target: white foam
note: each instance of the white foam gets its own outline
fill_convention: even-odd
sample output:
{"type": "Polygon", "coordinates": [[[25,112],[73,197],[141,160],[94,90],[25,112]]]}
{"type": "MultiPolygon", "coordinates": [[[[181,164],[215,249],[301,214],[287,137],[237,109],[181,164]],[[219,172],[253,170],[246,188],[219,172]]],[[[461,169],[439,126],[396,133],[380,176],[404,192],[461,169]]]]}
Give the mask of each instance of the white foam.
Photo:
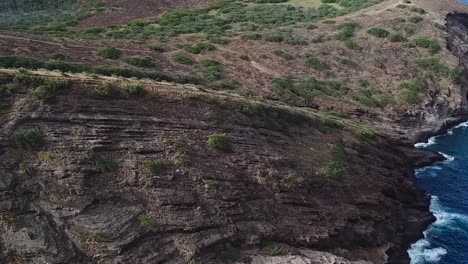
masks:
{"type": "Polygon", "coordinates": [[[438,228],[458,229],[456,221],[457,222],[461,221],[468,224],[468,216],[461,214],[448,212],[445,208],[441,205],[437,196],[432,196],[430,208],[431,212],[433,212],[437,220],[432,224],[430,228],[424,232],[424,238],[417,241],[416,243],[412,244],[408,252],[411,259],[411,264],[437,263],[441,260],[443,256],[447,254],[447,250],[442,247],[433,247],[429,241],[427,240],[427,236],[433,229],[438,228]]]}
{"type": "Polygon", "coordinates": [[[430,138],[429,137],[428,142],[424,142],[416,143],[414,146],[417,148],[423,148],[427,147],[436,143],[436,140],[437,136],[435,136],[430,138]]]}
{"type": "Polygon", "coordinates": [[[412,245],[408,252],[411,259],[411,264],[435,263],[441,260],[443,256],[447,254],[447,250],[441,247],[432,248],[430,242],[424,239],[421,239],[412,245]]]}
{"type": "Polygon", "coordinates": [[[468,121],[466,122],[461,123],[454,127],[456,129],[457,128],[464,127],[468,127],[468,121]]]}
{"type": "Polygon", "coordinates": [[[440,154],[447,160],[443,161],[443,163],[447,163],[452,162],[455,158],[456,157],[440,152],[438,153],[440,154]]]}

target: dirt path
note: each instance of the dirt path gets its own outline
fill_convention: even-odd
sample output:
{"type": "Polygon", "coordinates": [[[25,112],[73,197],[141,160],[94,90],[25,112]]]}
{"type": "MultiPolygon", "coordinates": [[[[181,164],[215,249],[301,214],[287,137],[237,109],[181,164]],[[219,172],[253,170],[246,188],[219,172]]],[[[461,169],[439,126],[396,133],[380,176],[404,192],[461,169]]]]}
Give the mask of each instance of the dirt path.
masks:
{"type": "MultiPolygon", "coordinates": [[[[10,39],[17,40],[26,41],[44,44],[49,45],[58,46],[62,49],[67,48],[73,48],[84,49],[95,50],[103,47],[105,46],[95,46],[85,45],[87,46],[82,45],[66,44],[59,42],[48,41],[35,39],[33,36],[29,37],[22,37],[10,35],[9,34],[4,32],[0,32],[0,39],[10,39]]],[[[120,50],[130,52],[148,52],[147,50],[141,49],[135,49],[119,48],[120,50]]]]}

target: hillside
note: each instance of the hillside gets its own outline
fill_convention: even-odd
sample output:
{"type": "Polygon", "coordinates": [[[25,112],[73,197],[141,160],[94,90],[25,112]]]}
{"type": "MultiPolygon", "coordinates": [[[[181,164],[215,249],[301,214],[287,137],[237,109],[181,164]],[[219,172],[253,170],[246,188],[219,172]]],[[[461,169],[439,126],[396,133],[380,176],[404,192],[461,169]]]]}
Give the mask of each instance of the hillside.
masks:
{"type": "Polygon", "coordinates": [[[0,4],[0,16],[18,14],[3,22],[0,36],[0,188],[2,195],[0,206],[0,261],[13,263],[410,263],[406,250],[434,219],[428,209],[429,199],[413,183],[413,168],[444,158],[437,154],[413,149],[411,142],[422,137],[421,131],[434,132],[455,114],[463,113],[466,100],[466,78],[458,57],[464,51],[456,46],[465,41],[453,28],[448,50],[445,14],[464,7],[432,1],[400,2],[395,0],[373,1],[262,1],[160,1],[142,0],[137,3],[110,1],[14,1],[0,4]]]}

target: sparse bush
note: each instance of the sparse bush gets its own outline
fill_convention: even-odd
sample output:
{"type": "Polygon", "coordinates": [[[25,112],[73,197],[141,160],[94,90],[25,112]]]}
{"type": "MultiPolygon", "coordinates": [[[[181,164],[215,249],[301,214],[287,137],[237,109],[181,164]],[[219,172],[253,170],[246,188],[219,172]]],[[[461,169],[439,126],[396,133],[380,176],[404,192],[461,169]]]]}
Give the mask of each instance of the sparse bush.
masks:
{"type": "Polygon", "coordinates": [[[389,41],[394,42],[405,42],[408,40],[405,37],[400,34],[396,33],[395,34],[391,34],[389,37],[389,41]]]}
{"type": "Polygon", "coordinates": [[[116,89],[114,84],[113,83],[105,82],[95,87],[90,91],[90,95],[96,97],[100,97],[111,96],[115,94],[116,93],[116,89]]]}
{"type": "Polygon", "coordinates": [[[288,174],[282,177],[281,182],[286,188],[293,188],[297,187],[301,184],[303,183],[304,179],[303,177],[294,173],[288,173],[288,174]]]}
{"type": "Polygon", "coordinates": [[[125,61],[131,65],[144,68],[150,68],[155,66],[155,63],[154,63],[152,58],[150,57],[144,57],[132,56],[134,57],[130,57],[125,61]]]}
{"type": "Polygon", "coordinates": [[[360,25],[356,22],[352,21],[354,22],[347,22],[340,25],[335,28],[339,31],[336,37],[339,40],[345,41],[348,40],[353,37],[355,31],[360,25]]]}
{"type": "Polygon", "coordinates": [[[286,51],[280,50],[276,50],[272,52],[274,53],[273,54],[286,60],[291,60],[295,57],[286,51]]]}
{"type": "Polygon", "coordinates": [[[140,96],[140,97],[145,95],[146,93],[146,92],[143,86],[139,84],[129,84],[125,86],[125,91],[126,89],[127,93],[133,96],[140,96]]]}
{"type": "Polygon", "coordinates": [[[240,38],[247,40],[258,40],[262,39],[262,35],[257,33],[250,33],[248,34],[242,35],[242,37],[240,38]]]}
{"type": "Polygon", "coordinates": [[[375,27],[370,29],[369,28],[368,33],[371,35],[380,38],[385,38],[390,34],[387,30],[380,28],[375,27]]]}
{"type": "Polygon", "coordinates": [[[323,169],[323,172],[325,176],[328,180],[335,181],[342,181],[344,178],[346,171],[345,165],[346,157],[346,153],[343,145],[339,144],[334,147],[334,148],[331,155],[331,159],[327,166],[323,169]]]}
{"type": "Polygon", "coordinates": [[[250,57],[246,54],[242,54],[241,56],[240,54],[240,59],[246,61],[250,61],[250,57]]]}
{"type": "Polygon", "coordinates": [[[58,95],[64,90],[69,88],[71,86],[71,82],[68,80],[55,80],[49,79],[44,81],[44,83],[33,91],[33,95],[36,99],[41,100],[49,104],[55,103],[58,95]]]}
{"type": "Polygon", "coordinates": [[[118,167],[116,163],[110,159],[106,158],[103,157],[95,153],[93,153],[88,156],[89,159],[96,168],[96,170],[100,173],[111,172],[117,170],[118,167]]]}
{"type": "Polygon", "coordinates": [[[161,45],[159,44],[155,44],[157,45],[153,45],[149,46],[149,49],[156,52],[161,53],[165,52],[165,48],[161,45]]]}
{"type": "Polygon", "coordinates": [[[198,43],[194,45],[189,47],[186,47],[185,50],[190,53],[195,54],[206,53],[204,52],[215,50],[216,48],[215,46],[209,43],[198,43]]]}
{"type": "Polygon", "coordinates": [[[413,42],[416,46],[428,49],[431,53],[431,54],[435,54],[439,52],[442,49],[436,40],[423,37],[418,37],[414,39],[413,38],[413,42]]]}
{"type": "Polygon", "coordinates": [[[355,50],[360,50],[362,49],[360,45],[350,40],[346,40],[348,41],[345,41],[345,46],[350,49],[355,50]]]}
{"type": "Polygon", "coordinates": [[[150,160],[145,162],[145,167],[153,174],[158,174],[163,172],[167,170],[171,167],[172,164],[169,162],[165,160],[150,160]]]}
{"type": "Polygon", "coordinates": [[[265,36],[265,40],[269,42],[279,42],[279,43],[284,41],[284,36],[282,34],[278,33],[270,33],[265,36]]]}
{"type": "Polygon", "coordinates": [[[413,23],[418,23],[424,20],[423,19],[421,16],[411,16],[410,18],[409,16],[409,21],[413,23]]]}
{"type": "Polygon", "coordinates": [[[122,55],[122,51],[116,48],[112,47],[104,47],[106,48],[99,49],[97,53],[99,56],[104,58],[111,59],[115,60],[120,58],[122,55]]]}
{"type": "Polygon", "coordinates": [[[44,135],[42,131],[38,128],[22,128],[24,129],[19,129],[14,132],[13,137],[14,144],[19,147],[25,149],[38,149],[45,145],[44,135]]]}
{"type": "Polygon", "coordinates": [[[217,181],[213,180],[205,180],[204,183],[204,188],[206,192],[207,192],[219,186],[219,183],[217,181]]]}
{"type": "Polygon", "coordinates": [[[426,84],[423,80],[419,79],[415,79],[415,80],[403,82],[399,86],[404,89],[402,93],[402,96],[405,101],[411,104],[415,104],[419,102],[419,94],[425,92],[426,88],[427,90],[427,86],[426,84]]]}
{"type": "Polygon", "coordinates": [[[316,70],[321,71],[327,70],[329,67],[318,59],[319,58],[314,57],[310,55],[306,55],[305,62],[306,65],[310,66],[316,70]]]}
{"type": "Polygon", "coordinates": [[[420,68],[427,71],[432,73],[438,76],[442,76],[446,77],[450,79],[455,83],[459,83],[460,80],[463,74],[463,70],[459,68],[451,68],[436,58],[424,58],[416,60],[416,65],[420,68]]]}
{"type": "Polygon", "coordinates": [[[180,52],[172,55],[172,57],[173,61],[174,61],[181,64],[188,65],[192,65],[193,63],[193,61],[191,57],[184,53],[180,52]]]}
{"type": "Polygon", "coordinates": [[[137,218],[140,223],[141,224],[145,226],[152,227],[156,226],[155,225],[154,221],[147,215],[145,214],[139,214],[137,218]]]}
{"type": "Polygon", "coordinates": [[[410,8],[410,11],[413,12],[420,14],[421,14],[421,15],[426,13],[426,11],[424,9],[417,7],[414,6],[410,8]]]}
{"type": "Polygon", "coordinates": [[[223,134],[213,134],[208,137],[208,142],[207,140],[208,146],[212,149],[217,150],[225,152],[233,152],[234,149],[231,140],[223,134]]]}
{"type": "Polygon", "coordinates": [[[202,60],[200,63],[201,68],[201,72],[204,78],[209,81],[217,81],[222,79],[223,77],[223,72],[218,62],[213,60],[202,60]]]}

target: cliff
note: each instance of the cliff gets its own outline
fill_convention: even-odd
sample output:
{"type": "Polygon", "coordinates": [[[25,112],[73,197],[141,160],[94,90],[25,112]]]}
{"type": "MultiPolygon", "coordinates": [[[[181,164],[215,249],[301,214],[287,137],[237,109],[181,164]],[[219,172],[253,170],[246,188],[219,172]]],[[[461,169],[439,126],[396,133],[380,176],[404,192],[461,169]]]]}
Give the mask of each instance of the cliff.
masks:
{"type": "MultiPolygon", "coordinates": [[[[415,149],[413,143],[443,130],[464,118],[466,99],[466,15],[452,14],[447,17],[446,31],[440,20],[451,6],[429,1],[403,4],[396,0],[374,1],[375,5],[341,6],[342,15],[326,5],[313,24],[307,8],[262,2],[249,4],[227,1],[203,9],[168,12],[155,22],[147,16],[174,6],[188,7],[181,0],[154,6],[145,0],[135,9],[121,1],[114,2],[121,8],[109,9],[101,21],[98,12],[75,27],[59,25],[38,26],[34,31],[0,33],[0,250],[0,262],[13,263],[321,263],[409,263],[407,249],[435,219],[429,211],[429,198],[414,183],[414,169],[444,159],[439,154],[415,149]],[[90,24],[114,26],[85,30],[90,24]],[[132,18],[148,18],[123,25],[132,18]]],[[[213,1],[190,1],[190,5],[205,6],[213,1]]]]}

